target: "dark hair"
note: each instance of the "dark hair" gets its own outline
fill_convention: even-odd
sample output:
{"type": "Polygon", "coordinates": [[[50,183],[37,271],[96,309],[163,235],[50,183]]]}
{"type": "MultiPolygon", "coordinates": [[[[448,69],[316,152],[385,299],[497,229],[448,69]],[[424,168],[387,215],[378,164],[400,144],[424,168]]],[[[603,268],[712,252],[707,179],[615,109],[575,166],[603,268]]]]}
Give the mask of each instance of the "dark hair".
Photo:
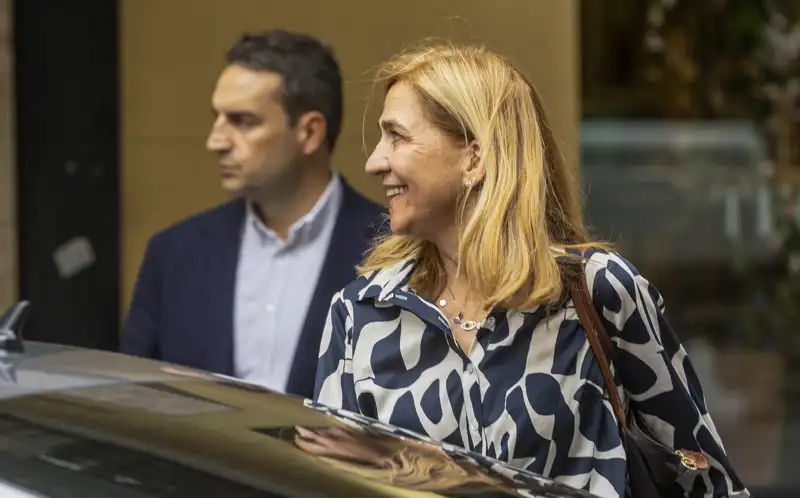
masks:
{"type": "Polygon", "coordinates": [[[319,111],[325,117],[327,124],[326,142],[329,152],[333,151],[340,132],[343,112],[342,78],[339,66],[331,48],[317,39],[307,35],[280,30],[270,30],[265,32],[244,34],[228,52],[226,58],[227,64],[236,64],[255,70],[270,71],[283,77],[283,105],[288,117],[290,125],[294,126],[302,114],[311,111],[319,111]]]}

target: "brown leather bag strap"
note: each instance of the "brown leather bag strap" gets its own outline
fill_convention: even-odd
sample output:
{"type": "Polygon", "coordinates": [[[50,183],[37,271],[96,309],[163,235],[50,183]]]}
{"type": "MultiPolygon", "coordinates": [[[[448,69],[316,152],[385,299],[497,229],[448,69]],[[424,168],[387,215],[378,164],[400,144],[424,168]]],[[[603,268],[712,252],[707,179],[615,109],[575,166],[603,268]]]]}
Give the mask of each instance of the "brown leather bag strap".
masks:
{"type": "Polygon", "coordinates": [[[572,299],[582,326],[586,331],[588,340],[599,365],[612,406],[621,428],[627,428],[627,419],[610,367],[610,360],[615,357],[613,345],[594,306],[584,274],[580,271],[580,277],[570,279],[572,299]]]}

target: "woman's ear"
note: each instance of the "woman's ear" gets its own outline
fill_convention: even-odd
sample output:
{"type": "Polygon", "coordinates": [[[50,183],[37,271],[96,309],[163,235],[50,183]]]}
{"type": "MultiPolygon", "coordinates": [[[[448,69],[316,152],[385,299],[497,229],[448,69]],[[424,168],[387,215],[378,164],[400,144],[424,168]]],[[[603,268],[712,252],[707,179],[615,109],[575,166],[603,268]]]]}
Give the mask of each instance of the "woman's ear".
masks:
{"type": "Polygon", "coordinates": [[[483,179],[485,175],[485,171],[484,164],[482,160],[480,144],[476,141],[472,141],[467,147],[466,153],[464,174],[465,182],[471,185],[478,185],[483,179]]]}

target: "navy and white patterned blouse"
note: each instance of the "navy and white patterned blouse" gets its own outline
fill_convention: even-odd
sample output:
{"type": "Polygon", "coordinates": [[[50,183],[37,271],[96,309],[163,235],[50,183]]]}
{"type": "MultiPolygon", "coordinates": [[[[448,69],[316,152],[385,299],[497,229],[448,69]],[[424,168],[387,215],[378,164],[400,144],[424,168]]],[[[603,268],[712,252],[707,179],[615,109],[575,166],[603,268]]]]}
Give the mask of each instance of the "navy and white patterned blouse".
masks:
{"type": "MultiPolygon", "coordinates": [[[[626,467],[624,451],[612,407],[604,394],[602,375],[571,302],[557,310],[541,308],[515,311],[495,310],[486,318],[468,355],[455,342],[447,319],[435,305],[416,294],[407,286],[415,261],[408,260],[359,278],[334,296],[321,343],[315,399],[324,405],[353,411],[499,460],[606,498],[625,496],[626,467]]],[[[685,475],[684,486],[689,497],[746,497],[750,496],[730,464],[705,405],[702,389],[682,345],[663,316],[664,304],[659,292],[627,261],[614,252],[589,251],[585,271],[596,308],[618,352],[615,376],[622,399],[631,402],[665,445],[704,452],[712,467],[706,472],[685,475]]]]}

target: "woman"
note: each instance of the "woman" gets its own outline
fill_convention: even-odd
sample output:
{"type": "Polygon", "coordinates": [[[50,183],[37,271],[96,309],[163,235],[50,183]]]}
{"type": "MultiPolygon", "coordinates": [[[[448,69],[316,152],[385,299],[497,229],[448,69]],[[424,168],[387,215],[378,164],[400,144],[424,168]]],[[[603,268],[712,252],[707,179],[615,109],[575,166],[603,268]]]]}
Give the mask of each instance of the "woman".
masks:
{"type": "Polygon", "coordinates": [[[681,484],[695,496],[716,497],[749,496],[725,454],[705,405],[701,388],[683,348],[663,316],[663,301],[655,288],[623,257],[590,240],[582,220],[578,182],[562,159],[534,87],[504,58],[481,48],[440,46],[398,56],[383,66],[380,75],[386,94],[379,124],[382,136],[366,166],[367,172],[381,177],[390,201],[391,235],[377,244],[360,267],[361,277],[334,296],[321,347],[315,398],[320,403],[347,409],[488,455],[606,498],[625,496],[626,460],[613,410],[603,394],[603,379],[566,289],[564,278],[577,260],[591,287],[593,301],[618,352],[616,381],[623,399],[631,401],[663,443],[704,453],[712,469],[689,475],[681,484]]]}

